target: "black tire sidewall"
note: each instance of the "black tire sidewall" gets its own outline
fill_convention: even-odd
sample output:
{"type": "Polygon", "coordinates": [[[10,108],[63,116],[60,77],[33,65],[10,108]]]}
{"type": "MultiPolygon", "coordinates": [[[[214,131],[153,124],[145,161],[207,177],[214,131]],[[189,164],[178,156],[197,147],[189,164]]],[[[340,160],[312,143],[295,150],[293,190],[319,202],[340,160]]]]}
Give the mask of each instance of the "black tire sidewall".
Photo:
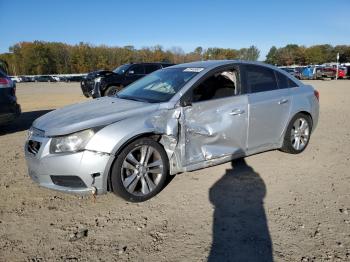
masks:
{"type": "Polygon", "coordinates": [[[298,113],[291,119],[289,123],[285,133],[284,138],[283,144],[282,151],[293,154],[298,154],[304,151],[307,147],[309,143],[311,137],[312,129],[312,121],[310,117],[310,116],[307,115],[302,113],[298,113]],[[292,142],[290,136],[292,127],[293,128],[294,123],[298,118],[302,118],[306,120],[309,126],[309,137],[306,144],[301,150],[297,150],[292,146],[292,142]]]}
{"type": "Polygon", "coordinates": [[[149,138],[140,138],[129,144],[122,149],[120,153],[117,157],[113,164],[110,176],[111,176],[110,183],[111,181],[112,190],[115,194],[130,202],[142,202],[147,200],[153,197],[159,193],[163,188],[167,180],[169,172],[169,163],[168,158],[165,151],[161,145],[153,139],[149,138]],[[145,196],[136,196],[128,192],[125,188],[122,182],[122,178],[121,169],[123,162],[128,153],[133,149],[142,145],[147,145],[151,146],[156,149],[159,153],[162,159],[163,165],[163,173],[161,179],[154,190],[145,196]]]}
{"type": "Polygon", "coordinates": [[[105,90],[104,95],[107,96],[112,96],[114,95],[122,89],[122,87],[120,86],[110,86],[105,90]],[[111,90],[115,90],[114,94],[109,94],[113,91],[111,90]]]}

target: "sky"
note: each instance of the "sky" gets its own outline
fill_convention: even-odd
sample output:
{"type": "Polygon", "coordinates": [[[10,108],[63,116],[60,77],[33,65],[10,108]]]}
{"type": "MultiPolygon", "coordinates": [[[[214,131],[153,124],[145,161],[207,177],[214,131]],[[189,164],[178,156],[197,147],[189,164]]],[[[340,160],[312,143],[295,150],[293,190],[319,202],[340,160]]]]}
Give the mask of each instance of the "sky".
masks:
{"type": "Polygon", "coordinates": [[[271,46],[281,47],[291,43],[308,46],[316,44],[350,44],[350,25],[349,21],[350,7],[350,0],[295,0],[291,1],[279,0],[181,0],[134,0],[130,1],[94,0],[0,0],[0,23],[1,27],[0,48],[0,53],[8,52],[8,48],[17,42],[38,40],[64,42],[70,44],[85,42],[95,45],[121,46],[132,45],[136,48],[159,45],[166,49],[174,47],[180,47],[186,52],[190,52],[198,46],[205,48],[212,47],[233,48],[238,49],[255,45],[261,50],[260,61],[264,59],[271,46]]]}

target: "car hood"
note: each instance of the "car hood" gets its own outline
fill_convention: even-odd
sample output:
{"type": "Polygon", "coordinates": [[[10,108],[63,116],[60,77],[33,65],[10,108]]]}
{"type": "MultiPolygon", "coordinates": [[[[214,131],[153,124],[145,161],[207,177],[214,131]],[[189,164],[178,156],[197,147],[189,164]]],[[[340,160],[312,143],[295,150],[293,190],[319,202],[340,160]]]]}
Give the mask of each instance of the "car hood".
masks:
{"type": "Polygon", "coordinates": [[[42,116],[34,121],[33,127],[41,130],[45,132],[45,136],[58,136],[73,133],[82,130],[99,126],[103,126],[128,118],[135,116],[140,116],[140,114],[148,114],[158,109],[159,104],[153,104],[136,101],[121,99],[114,97],[105,97],[97,99],[91,100],[87,102],[80,103],[64,107],[50,112],[42,116]]]}
{"type": "Polygon", "coordinates": [[[86,77],[87,80],[91,80],[96,78],[97,77],[104,77],[110,75],[118,75],[113,72],[108,70],[97,70],[99,71],[94,71],[89,73],[86,77]]]}

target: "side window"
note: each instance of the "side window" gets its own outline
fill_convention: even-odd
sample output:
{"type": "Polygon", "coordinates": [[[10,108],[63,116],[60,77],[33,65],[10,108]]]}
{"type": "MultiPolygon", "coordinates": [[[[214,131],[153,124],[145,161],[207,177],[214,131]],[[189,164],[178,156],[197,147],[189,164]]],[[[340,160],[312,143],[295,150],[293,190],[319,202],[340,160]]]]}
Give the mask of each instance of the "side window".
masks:
{"type": "Polygon", "coordinates": [[[193,89],[192,94],[192,102],[197,102],[210,100],[233,96],[237,94],[237,85],[238,75],[236,69],[226,70],[215,73],[208,78],[204,80],[198,86],[193,89]]]}
{"type": "Polygon", "coordinates": [[[248,88],[252,93],[268,91],[279,89],[278,88],[275,75],[273,70],[262,66],[248,65],[246,66],[245,67],[245,73],[246,83],[248,88]]]}
{"type": "Polygon", "coordinates": [[[153,72],[161,68],[160,67],[159,65],[153,65],[149,64],[151,65],[145,65],[145,73],[148,74],[153,72]]]}
{"type": "Polygon", "coordinates": [[[278,85],[280,89],[287,88],[297,87],[298,85],[292,80],[288,77],[281,73],[276,71],[276,73],[278,81],[278,85]]]}
{"type": "Polygon", "coordinates": [[[142,65],[135,65],[128,71],[130,72],[134,71],[133,72],[134,75],[138,75],[142,74],[141,75],[145,74],[144,70],[144,66],[142,65]]]}

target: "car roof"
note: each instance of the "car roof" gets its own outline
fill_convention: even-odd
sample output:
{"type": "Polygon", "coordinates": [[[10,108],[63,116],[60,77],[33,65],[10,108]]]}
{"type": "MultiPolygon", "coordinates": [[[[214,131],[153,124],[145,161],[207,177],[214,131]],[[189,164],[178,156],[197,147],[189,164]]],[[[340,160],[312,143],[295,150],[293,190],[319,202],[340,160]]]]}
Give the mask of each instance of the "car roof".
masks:
{"type": "Polygon", "coordinates": [[[180,64],[179,64],[169,67],[170,68],[176,68],[191,67],[195,67],[209,69],[213,69],[219,66],[223,66],[233,64],[246,64],[259,65],[269,67],[275,69],[277,68],[275,67],[270,65],[262,62],[249,61],[241,60],[207,60],[205,61],[199,61],[180,64]]]}

